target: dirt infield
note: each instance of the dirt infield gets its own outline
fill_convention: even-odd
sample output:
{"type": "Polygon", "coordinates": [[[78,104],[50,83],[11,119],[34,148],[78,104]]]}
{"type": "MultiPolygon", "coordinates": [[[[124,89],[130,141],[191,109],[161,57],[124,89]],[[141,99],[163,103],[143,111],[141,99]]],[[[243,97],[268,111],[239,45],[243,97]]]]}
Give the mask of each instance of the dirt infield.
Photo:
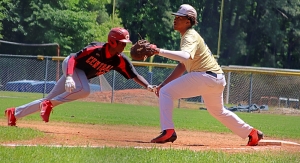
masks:
{"type": "MultiPolygon", "coordinates": [[[[1,145],[51,145],[74,146],[87,146],[102,147],[106,146],[113,147],[125,147],[146,148],[150,148],[154,147],[159,148],[187,149],[196,151],[211,150],[230,152],[244,152],[266,150],[280,151],[284,150],[292,152],[300,151],[300,146],[283,145],[259,146],[252,147],[246,146],[248,139],[242,139],[232,133],[224,133],[220,134],[196,131],[180,130],[176,130],[178,138],[174,143],[158,144],[149,143],[151,139],[159,135],[159,126],[156,128],[147,127],[125,126],[91,125],[53,122],[45,123],[41,121],[25,121],[20,120],[17,127],[24,128],[32,128],[45,133],[45,137],[29,140],[5,142],[1,145]]],[[[158,105],[158,100],[155,95],[144,90],[136,89],[138,90],[130,90],[116,91],[115,94],[114,102],[123,103],[127,103],[145,105],[158,105]]],[[[111,96],[111,92],[93,94],[83,101],[89,101],[110,102],[111,96]]],[[[5,119],[0,119],[0,126],[7,126],[5,119]]],[[[265,134],[265,139],[274,139],[265,134]]],[[[285,140],[299,143],[299,140],[285,140]]],[[[187,103],[180,103],[184,106],[189,107],[187,103]]]]}
{"type": "MultiPolygon", "coordinates": [[[[158,135],[159,128],[149,128],[129,126],[117,126],[95,125],[89,125],[65,123],[48,122],[50,123],[38,122],[22,121],[17,126],[21,128],[30,128],[38,130],[45,133],[45,137],[28,140],[5,142],[1,144],[8,145],[44,145],[79,146],[102,147],[123,147],[146,148],[154,148],[152,147],[161,148],[186,149],[196,151],[211,150],[229,152],[244,152],[266,150],[282,151],[283,150],[294,152],[300,150],[300,146],[279,146],[275,145],[271,146],[258,146],[252,147],[246,146],[247,139],[244,140],[233,134],[219,134],[195,131],[177,130],[178,139],[174,143],[158,144],[150,143],[150,140],[158,135]]],[[[1,121],[2,126],[6,125],[6,121],[1,121]]],[[[265,137],[266,140],[271,138],[265,137]]]]}
{"type": "Polygon", "coordinates": [[[127,90],[122,90],[114,91],[114,95],[113,100],[112,97],[112,93],[111,91],[99,92],[95,92],[90,94],[87,98],[83,99],[83,101],[94,102],[102,102],[111,103],[111,101],[112,99],[114,103],[134,104],[141,105],[154,106],[158,106],[158,99],[156,95],[144,89],[125,89],[127,90]]]}

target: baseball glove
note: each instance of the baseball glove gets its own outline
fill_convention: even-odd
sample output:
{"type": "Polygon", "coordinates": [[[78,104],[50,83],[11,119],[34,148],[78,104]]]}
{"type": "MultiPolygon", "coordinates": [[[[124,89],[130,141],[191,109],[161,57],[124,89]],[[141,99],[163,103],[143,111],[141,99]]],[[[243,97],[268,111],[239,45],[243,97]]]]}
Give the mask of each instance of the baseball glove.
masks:
{"type": "Polygon", "coordinates": [[[143,40],[139,40],[131,47],[130,52],[131,57],[133,60],[142,61],[142,60],[144,61],[149,57],[153,56],[155,53],[156,45],[150,43],[149,41],[145,40],[141,39],[143,40]]]}

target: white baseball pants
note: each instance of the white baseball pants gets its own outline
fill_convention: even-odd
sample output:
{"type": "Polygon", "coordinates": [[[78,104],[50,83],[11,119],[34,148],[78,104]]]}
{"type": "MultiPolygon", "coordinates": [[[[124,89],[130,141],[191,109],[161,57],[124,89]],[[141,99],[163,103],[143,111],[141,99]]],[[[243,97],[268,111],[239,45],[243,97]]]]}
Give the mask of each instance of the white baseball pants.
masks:
{"type": "Polygon", "coordinates": [[[226,84],[225,78],[223,74],[217,74],[217,78],[210,75],[205,72],[190,72],[170,82],[160,89],[159,96],[160,118],[161,130],[174,129],[173,116],[173,101],[182,98],[186,98],[193,97],[201,95],[204,100],[204,103],[209,113],[223,124],[233,132],[242,138],[247,138],[253,128],[253,127],[246,123],[241,119],[234,113],[224,108],[223,99],[223,91],[226,84]]]}

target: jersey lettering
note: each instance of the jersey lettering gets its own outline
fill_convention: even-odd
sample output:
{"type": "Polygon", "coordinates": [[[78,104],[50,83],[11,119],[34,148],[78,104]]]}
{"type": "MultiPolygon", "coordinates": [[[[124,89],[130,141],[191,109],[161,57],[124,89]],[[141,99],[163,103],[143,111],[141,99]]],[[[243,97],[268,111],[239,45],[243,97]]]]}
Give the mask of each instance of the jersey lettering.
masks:
{"type": "Polygon", "coordinates": [[[93,56],[90,56],[87,60],[86,58],[86,63],[87,63],[98,71],[96,74],[96,75],[100,75],[110,71],[113,67],[113,66],[105,64],[106,63],[101,63],[98,59],[93,56]]]}
{"type": "Polygon", "coordinates": [[[101,63],[102,62],[98,61],[93,65],[94,68],[98,67],[101,63]]]}
{"type": "Polygon", "coordinates": [[[115,70],[125,77],[127,79],[131,79],[137,76],[137,73],[133,66],[125,55],[119,54],[116,55],[110,58],[106,58],[107,48],[108,48],[106,44],[102,45],[104,46],[99,46],[103,44],[96,42],[92,43],[82,50],[76,53],[75,60],[75,67],[81,70],[83,70],[88,79],[94,78],[95,77],[106,73],[112,70],[115,70]]]}

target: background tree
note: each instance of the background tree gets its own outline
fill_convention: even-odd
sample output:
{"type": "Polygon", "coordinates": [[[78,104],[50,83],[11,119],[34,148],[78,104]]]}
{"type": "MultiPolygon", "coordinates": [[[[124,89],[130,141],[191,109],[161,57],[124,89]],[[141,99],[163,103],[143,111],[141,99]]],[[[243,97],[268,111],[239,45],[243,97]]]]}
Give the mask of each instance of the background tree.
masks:
{"type": "Polygon", "coordinates": [[[2,29],[3,31],[3,26],[2,22],[5,17],[5,13],[7,12],[7,8],[6,10],[5,5],[9,5],[8,6],[12,4],[9,4],[9,0],[4,0],[0,1],[0,39],[4,38],[3,37],[2,31],[3,33],[2,29]]]}
{"type": "Polygon", "coordinates": [[[247,0],[242,2],[236,1],[225,1],[224,14],[224,23],[222,35],[222,45],[221,50],[220,63],[226,65],[231,64],[251,66],[274,67],[280,68],[299,67],[295,62],[299,63],[299,57],[291,56],[288,53],[288,40],[292,40],[294,47],[299,47],[299,43],[296,41],[299,36],[296,32],[291,32],[294,34],[288,34],[292,31],[297,31],[291,29],[299,29],[297,25],[299,21],[299,13],[295,12],[299,10],[299,1],[286,1],[282,0],[268,1],[253,1],[247,0]],[[294,15],[290,17],[288,15],[292,12],[294,15]],[[287,58],[292,58],[288,61],[287,63],[287,58]]]}
{"type": "MultiPolygon", "coordinates": [[[[97,41],[106,42],[107,38],[107,34],[112,27],[119,26],[124,27],[130,31],[132,41],[136,42],[140,37],[145,38],[154,43],[159,47],[172,50],[179,50],[180,37],[179,33],[173,30],[173,21],[174,17],[171,13],[176,12],[181,4],[185,3],[194,6],[198,13],[198,25],[194,27],[203,37],[213,53],[217,54],[221,5],[221,0],[166,0],[162,1],[158,0],[66,0],[59,1],[41,0],[30,0],[26,1],[16,0],[1,0],[0,5],[0,38],[9,41],[27,43],[59,43],[61,47],[61,55],[67,55],[71,52],[75,52],[80,49],[91,41],[97,41]],[[112,15],[114,6],[112,2],[116,2],[114,15],[112,15]]],[[[299,60],[300,46],[300,0],[248,0],[240,1],[224,0],[224,10],[221,40],[220,57],[218,60],[221,65],[239,65],[284,68],[300,68],[299,60]]],[[[20,54],[35,55],[39,54],[48,55],[56,55],[56,48],[41,48],[19,47],[1,44],[0,53],[20,54]]],[[[176,61],[170,60],[159,56],[154,58],[154,62],[165,63],[176,63],[176,61]]],[[[131,46],[127,46],[126,48],[127,52],[131,46]]]]}
{"type": "MultiPolygon", "coordinates": [[[[92,0],[87,1],[83,0],[70,0],[60,1],[32,0],[30,1],[14,1],[13,5],[7,5],[3,7],[8,9],[6,15],[8,15],[3,21],[4,33],[3,31],[4,40],[15,42],[28,43],[58,43],[61,47],[61,55],[69,55],[69,53],[78,51],[92,41],[96,41],[107,42],[107,34],[112,27],[117,26],[121,26],[121,19],[116,18],[113,22],[106,12],[105,5],[107,2],[92,0]]],[[[7,44],[5,47],[1,47],[1,53],[25,54],[30,52],[30,54],[56,55],[56,48],[54,47],[50,49],[45,47],[41,48],[33,47],[15,47],[7,44]]]]}

